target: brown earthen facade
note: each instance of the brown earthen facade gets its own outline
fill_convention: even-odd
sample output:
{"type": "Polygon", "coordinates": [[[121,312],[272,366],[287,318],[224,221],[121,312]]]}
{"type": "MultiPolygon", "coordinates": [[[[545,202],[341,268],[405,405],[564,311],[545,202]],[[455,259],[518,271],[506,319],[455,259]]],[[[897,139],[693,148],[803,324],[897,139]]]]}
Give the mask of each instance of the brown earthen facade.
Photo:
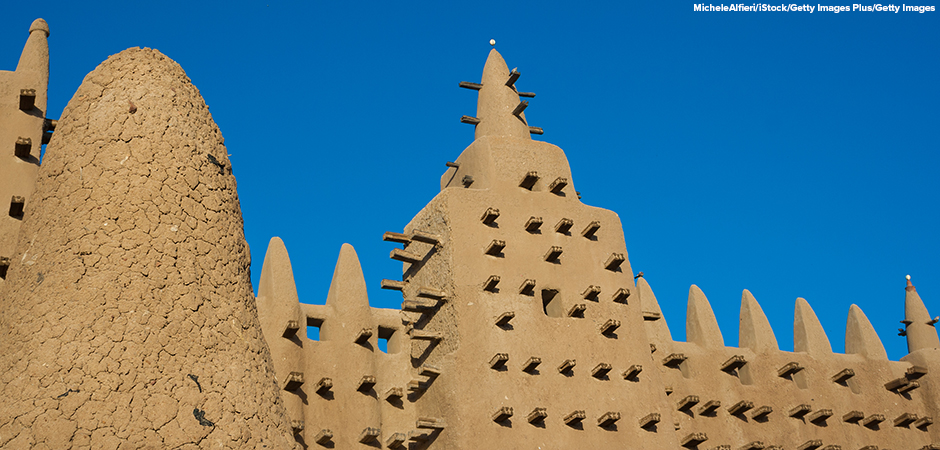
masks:
{"type": "MultiPolygon", "coordinates": [[[[934,323],[910,280],[905,291],[905,330],[910,354],[892,362],[863,311],[849,307],[844,355],[836,353],[807,301],[795,301],[794,352],[781,351],[760,305],[746,289],[742,295],[739,347],[727,347],[706,296],[696,285],[689,289],[685,342],[674,341],[649,283],[632,270],[619,216],[581,202],[563,150],[530,137],[542,131],[525,121],[526,93],[517,90],[518,72],[510,71],[500,54],[491,50],[480,81],[460,84],[479,93],[477,114],[461,119],[476,126],[475,139],[441,176],[441,192],[399,232],[387,232],[392,258],[404,263],[401,280],[382,280],[382,288],[402,291],[402,309],[371,308],[357,253],[347,244],[341,248],[325,306],[300,303],[287,250],[280,238],[270,240],[256,297],[252,294],[238,197],[222,138],[197,90],[177,65],[155,50],[130,49],[108,59],[87,77],[64,112],[37,173],[38,160],[0,156],[0,174],[26,170],[23,181],[0,185],[31,197],[22,217],[0,223],[0,252],[7,250],[11,263],[0,286],[0,445],[4,448],[463,448],[914,449],[940,448],[940,433],[932,420],[940,414],[940,344],[934,323]],[[308,325],[320,328],[318,341],[307,338],[308,325]]],[[[21,77],[18,72],[0,74],[0,118],[28,116],[0,128],[9,149],[16,134],[43,139],[45,73],[21,77]],[[37,111],[30,113],[8,99],[35,84],[37,111]]],[[[37,20],[23,54],[45,55],[47,28],[37,20]]]]}

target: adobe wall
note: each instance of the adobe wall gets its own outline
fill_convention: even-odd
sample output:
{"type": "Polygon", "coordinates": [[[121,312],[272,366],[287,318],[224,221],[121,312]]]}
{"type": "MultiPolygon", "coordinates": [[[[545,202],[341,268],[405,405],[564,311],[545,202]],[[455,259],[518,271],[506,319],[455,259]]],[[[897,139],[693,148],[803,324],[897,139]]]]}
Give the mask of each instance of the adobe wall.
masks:
{"type": "Polygon", "coordinates": [[[38,19],[30,25],[29,36],[15,71],[0,71],[0,125],[0,180],[0,286],[3,286],[15,247],[18,232],[22,223],[23,211],[30,206],[39,166],[39,158],[45,130],[44,126],[47,103],[47,90],[49,70],[49,54],[47,40],[49,28],[44,19],[38,19]]]}
{"type": "Polygon", "coordinates": [[[179,66],[156,50],[132,48],[111,57],[88,75],[69,103],[43,161],[32,205],[28,208],[6,285],[0,291],[0,397],[0,448],[292,448],[294,444],[285,410],[275,385],[270,355],[260,331],[249,275],[249,258],[235,182],[221,135],[199,93],[179,66]]]}

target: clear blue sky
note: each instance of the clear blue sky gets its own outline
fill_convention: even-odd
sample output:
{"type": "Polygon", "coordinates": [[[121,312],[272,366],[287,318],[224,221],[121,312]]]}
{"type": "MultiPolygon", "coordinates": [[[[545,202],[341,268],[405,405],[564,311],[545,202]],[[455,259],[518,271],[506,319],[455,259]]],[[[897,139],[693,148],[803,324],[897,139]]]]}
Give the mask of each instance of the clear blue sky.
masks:
{"type": "Polygon", "coordinates": [[[521,70],[520,89],[538,92],[526,112],[531,124],[545,128],[543,139],[565,149],[584,203],[610,209],[621,215],[632,268],[645,273],[662,305],[674,337],[682,340],[688,285],[699,284],[712,303],[728,345],[736,345],[741,289],[750,289],[767,312],[782,348],[791,350],[794,298],[807,297],[822,321],[835,350],[842,351],[848,306],[856,302],[872,320],[893,360],[906,354],[905,342],[896,332],[903,315],[904,275],[910,274],[932,313],[940,316],[940,13],[807,13],[693,12],[693,2],[609,2],[586,6],[572,2],[291,2],[268,0],[215,2],[20,2],[4,5],[0,33],[0,69],[13,70],[32,20],[41,16],[50,23],[52,60],[49,116],[57,118],[86,73],[110,55],[132,46],[155,47],[180,63],[203,94],[226,139],[238,182],[256,289],[268,238],[280,235],[288,245],[302,302],[323,303],[342,242],[353,243],[361,259],[373,306],[399,307],[400,294],[379,289],[379,279],[400,277],[401,264],[386,258],[393,245],[381,241],[383,231],[399,231],[439,190],[439,176],[473,139],[473,127],[459,123],[459,116],[475,114],[475,93],[457,87],[458,81],[478,81],[492,37],[510,66],[521,70]]]}

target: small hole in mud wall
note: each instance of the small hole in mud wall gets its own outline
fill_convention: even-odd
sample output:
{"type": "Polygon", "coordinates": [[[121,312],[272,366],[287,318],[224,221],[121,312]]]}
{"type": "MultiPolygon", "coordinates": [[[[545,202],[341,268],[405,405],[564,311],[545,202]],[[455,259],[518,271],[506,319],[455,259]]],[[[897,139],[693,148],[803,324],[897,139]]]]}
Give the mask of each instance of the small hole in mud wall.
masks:
{"type": "Polygon", "coordinates": [[[397,353],[399,350],[399,339],[395,329],[380,326],[378,329],[378,348],[385,353],[397,353]]]}
{"type": "Polygon", "coordinates": [[[559,295],[559,291],[552,289],[545,289],[541,291],[543,307],[543,312],[550,317],[564,317],[564,312],[562,308],[561,300],[559,295]]]}
{"type": "Polygon", "coordinates": [[[307,338],[314,341],[320,341],[320,332],[323,322],[321,319],[307,318],[307,338]]]}
{"type": "Polygon", "coordinates": [[[21,219],[23,218],[24,210],[25,198],[13,196],[11,203],[9,211],[9,215],[14,218],[21,219]]]}

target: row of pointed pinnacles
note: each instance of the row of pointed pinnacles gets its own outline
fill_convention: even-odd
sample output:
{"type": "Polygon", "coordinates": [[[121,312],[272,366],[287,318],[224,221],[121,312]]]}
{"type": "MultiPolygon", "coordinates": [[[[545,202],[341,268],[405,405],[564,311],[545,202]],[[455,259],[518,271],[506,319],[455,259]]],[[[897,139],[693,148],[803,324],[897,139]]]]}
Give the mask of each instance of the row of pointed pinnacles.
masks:
{"type": "MultiPolygon", "coordinates": [[[[711,424],[697,427],[694,418],[707,420],[722,415],[757,424],[790,421],[823,430],[834,421],[867,432],[894,429],[925,433],[932,429],[934,406],[914,396],[928,370],[926,365],[889,361],[883,346],[867,317],[855,304],[849,308],[844,354],[835,353],[811,306],[802,297],[796,300],[793,353],[780,351],[775,336],[759,304],[747,289],[742,294],[739,347],[726,347],[707,298],[697,286],[691,286],[687,314],[687,342],[674,342],[648,282],[640,275],[637,288],[655,367],[652,373],[640,363],[616,369],[604,363],[585,369],[584,374],[599,380],[631,383],[643,376],[662,376],[666,381],[664,393],[675,400],[675,429],[705,429],[678,434],[680,445],[693,449],[709,440],[711,424]],[[760,386],[760,390],[802,390],[816,397],[863,395],[865,404],[880,396],[887,403],[898,398],[906,400],[886,416],[880,407],[866,412],[843,400],[841,409],[819,407],[795,398],[784,408],[743,399],[732,404],[712,399],[704,388],[699,395],[691,394],[697,376],[705,380],[718,374],[743,386],[760,386]]],[[[288,399],[304,384],[304,373],[314,372],[306,404],[320,410],[319,419],[305,417],[294,422],[299,433],[306,424],[340,416],[357,397],[374,410],[371,423],[359,411],[343,420],[361,419],[361,432],[349,434],[359,443],[379,443],[381,435],[387,448],[427,442],[445,427],[441,417],[415,417],[414,406],[442,371],[431,365],[412,367],[409,352],[412,341],[438,340],[443,337],[413,328],[425,314],[434,314],[451,296],[435,287],[420,287],[418,297],[404,300],[402,309],[415,314],[402,321],[398,311],[369,307],[363,275],[354,251],[348,244],[342,250],[325,306],[298,303],[284,243],[275,237],[268,250],[258,298],[260,311],[273,310],[272,300],[298,306],[293,316],[263,322],[273,350],[279,337],[302,349],[289,357],[295,366],[279,370],[288,399]],[[319,342],[303,339],[307,326],[319,327],[319,342]],[[400,428],[383,434],[378,424],[401,423],[400,428]],[[387,352],[378,351],[378,339],[387,339],[387,352]],[[361,357],[362,365],[348,364],[361,357]],[[338,359],[346,362],[342,367],[335,364],[338,359]]],[[[470,370],[516,370],[533,375],[571,376],[577,364],[577,355],[562,361],[543,361],[538,356],[497,353],[470,370]],[[549,368],[544,375],[537,367],[549,368]]],[[[905,327],[911,351],[940,349],[932,321],[915,289],[908,280],[905,327]]],[[[558,411],[553,418],[568,427],[579,426],[588,416],[584,410],[558,411]]],[[[648,432],[657,432],[664,414],[651,411],[633,425],[648,432]]],[[[622,417],[619,411],[595,411],[595,426],[607,429],[622,417]]],[[[385,241],[404,242],[415,240],[440,244],[421,231],[411,236],[387,232],[385,241]]],[[[502,424],[514,417],[513,407],[507,406],[481,413],[502,424]]],[[[550,418],[547,409],[537,407],[525,413],[525,421],[537,425],[550,418]]],[[[492,322],[494,332],[508,329],[517,312],[507,311],[492,322]]],[[[330,428],[320,428],[312,435],[315,442],[326,445],[336,438],[330,428]]],[[[810,438],[796,449],[834,449],[842,447],[810,438]]],[[[746,449],[788,448],[757,440],[738,448],[746,449]]],[[[401,281],[382,280],[382,288],[401,290],[401,281]]],[[[606,335],[610,320],[598,331],[606,335]]],[[[935,443],[916,448],[940,448],[935,443]]],[[[479,289],[487,290],[489,279],[479,289]]]]}
{"type": "MultiPolygon", "coordinates": [[[[514,84],[520,74],[491,63],[502,59],[493,51],[481,82],[470,87],[481,92],[478,117],[461,119],[477,126],[477,141],[447,170],[440,195],[402,233],[387,232],[384,240],[404,245],[391,251],[390,257],[403,263],[403,280],[382,280],[381,287],[403,292],[402,311],[369,307],[364,278],[352,247],[343,246],[325,306],[298,304],[286,251],[281,240],[273,239],[264,266],[258,300],[264,329],[299,430],[306,425],[305,439],[323,445],[370,445],[390,448],[467,447],[538,442],[561,448],[574,441],[592,445],[633,443],[637,448],[797,448],[803,450],[849,448],[940,448],[932,417],[937,415],[938,394],[929,384],[940,349],[935,327],[914,287],[908,281],[905,322],[910,354],[902,361],[889,361],[881,341],[863,312],[853,304],[849,311],[844,354],[834,353],[819,320],[805,299],[796,299],[793,352],[781,351],[765,314],[748,290],[742,295],[739,347],[726,347],[710,304],[698,286],[690,289],[686,321],[686,342],[674,342],[652,290],[641,273],[630,286],[588,284],[566,293],[531,277],[532,268],[501,265],[514,232],[520,241],[536,239],[543,218],[534,216],[516,229],[499,227],[500,209],[487,202],[511,203],[517,195],[525,206],[553,210],[556,203],[576,200],[557,189],[532,189],[539,172],[520,166],[516,180],[500,186],[493,172],[469,173],[468,166],[481,171],[472,151],[474,146],[501,142],[480,129],[511,130],[528,126],[519,110],[514,84]],[[482,197],[482,202],[459,201],[461,212],[446,210],[447,196],[482,197]],[[601,308],[599,317],[585,313],[585,304],[609,301],[622,309],[601,308]],[[475,214],[481,224],[461,229],[452,221],[475,214]],[[552,311],[547,296],[569,298],[563,311],[552,311]],[[320,327],[319,342],[301,338],[307,325],[320,327]],[[507,73],[509,80],[494,93],[485,89],[507,73]],[[469,286],[454,279],[479,272],[469,286]],[[589,399],[571,400],[566,393],[580,391],[589,399]],[[387,339],[388,353],[377,351],[378,339],[387,339]],[[290,307],[291,313],[277,317],[268,313],[290,307]],[[487,187],[474,190],[475,180],[486,180],[487,187]],[[620,348],[606,357],[598,348],[620,348]],[[555,335],[545,342],[545,323],[555,335]],[[512,396],[501,393],[525,392],[533,395],[512,396]],[[461,233],[479,243],[462,242],[461,233]],[[654,391],[654,399],[638,399],[654,391]],[[484,302],[485,314],[474,308],[484,302]],[[486,238],[498,228],[501,235],[486,238]]],[[[548,253],[532,265],[554,263],[560,271],[567,265],[558,258],[568,247],[585,245],[571,238],[574,220],[562,217],[554,232],[543,236],[548,253]]],[[[631,274],[624,249],[593,261],[597,274],[631,274]]],[[[591,246],[604,219],[587,219],[583,242],[591,246]]],[[[552,186],[568,186],[568,178],[558,177],[552,186]]],[[[529,140],[509,141],[523,149],[529,140]]]]}

